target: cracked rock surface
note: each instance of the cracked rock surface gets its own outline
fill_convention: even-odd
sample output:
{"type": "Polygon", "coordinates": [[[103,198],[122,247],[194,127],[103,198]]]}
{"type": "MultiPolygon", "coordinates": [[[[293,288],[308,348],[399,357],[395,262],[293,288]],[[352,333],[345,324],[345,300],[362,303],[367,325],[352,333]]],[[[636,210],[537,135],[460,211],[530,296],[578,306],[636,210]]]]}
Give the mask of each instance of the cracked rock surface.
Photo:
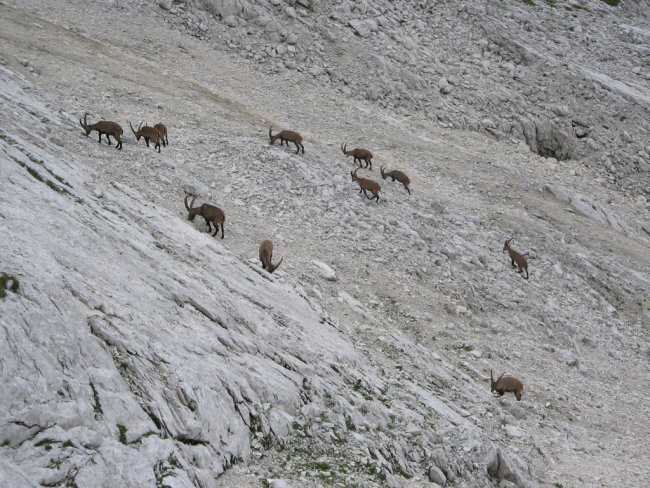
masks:
{"type": "Polygon", "coordinates": [[[649,427],[650,220],[643,168],[647,113],[643,63],[629,53],[644,54],[643,1],[613,9],[600,2],[442,2],[202,0],[198,1],[64,0],[56,10],[45,0],[0,1],[0,272],[12,277],[0,301],[0,486],[339,487],[645,486],[650,478],[649,427]],[[368,201],[349,176],[356,164],[339,150],[342,143],[373,150],[373,167],[358,174],[381,183],[380,202],[368,201]],[[188,190],[225,211],[225,240],[211,237],[201,217],[189,222],[183,199],[188,190]],[[122,151],[84,134],[77,120],[87,111],[89,121],[114,120],[124,128],[122,151]],[[132,136],[128,122],[166,123],[170,144],[159,153],[132,136]],[[525,385],[522,400],[490,394],[490,372],[516,375],[525,385]],[[301,131],[306,154],[294,155],[292,147],[269,145],[268,127],[301,131]],[[285,258],[273,275],[262,270],[257,254],[262,239],[273,239],[275,261],[285,258]],[[529,262],[529,281],[512,269],[502,243],[508,238],[529,262]],[[378,173],[381,167],[407,172],[412,193],[378,173]],[[576,81],[569,72],[591,73],[592,81],[576,81]],[[602,40],[609,41],[617,59],[606,58],[602,40]],[[574,93],[595,101],[588,111],[574,93]]]}

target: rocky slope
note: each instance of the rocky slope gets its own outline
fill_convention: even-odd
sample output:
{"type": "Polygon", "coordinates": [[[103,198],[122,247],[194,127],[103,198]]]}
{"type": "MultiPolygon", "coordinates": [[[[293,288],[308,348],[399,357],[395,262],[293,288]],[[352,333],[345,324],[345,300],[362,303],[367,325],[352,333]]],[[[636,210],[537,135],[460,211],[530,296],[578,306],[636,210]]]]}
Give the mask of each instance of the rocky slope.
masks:
{"type": "MultiPolygon", "coordinates": [[[[252,29],[253,21],[231,28],[206,18],[201,39],[177,29],[176,21],[201,14],[177,3],[160,7],[122,1],[94,2],[89,10],[72,0],[54,12],[41,0],[0,4],[2,75],[2,227],[11,238],[2,241],[3,270],[20,279],[20,290],[0,300],[0,319],[3,329],[0,478],[12,486],[99,486],[287,486],[433,486],[448,482],[455,486],[645,486],[648,474],[648,336],[649,259],[647,202],[607,184],[598,170],[580,160],[556,161],[536,156],[521,140],[443,127],[423,112],[409,113],[357,95],[308,72],[289,68],[263,74],[245,55],[262,39],[253,35],[223,43],[219,29],[252,29]],[[122,152],[83,136],[76,119],[87,110],[91,120],[113,119],[129,130],[127,121],[165,121],[171,144],[160,155],[126,133],[122,152]],[[396,183],[383,180],[380,204],[364,199],[349,178],[352,162],[339,152],[343,140],[374,149],[376,169],[360,173],[378,180],[378,166],[398,167],[411,175],[413,196],[396,183]],[[187,185],[227,212],[224,241],[207,236],[202,222],[188,223],[182,201],[187,185]],[[522,401],[489,396],[489,371],[515,373],[526,385],[522,401]],[[298,129],[306,136],[304,157],[267,142],[270,125],[298,129]],[[271,276],[261,271],[255,253],[262,238],[272,238],[283,266],[271,276]],[[513,245],[529,258],[531,277],[527,282],[510,269],[502,241],[515,235],[513,245]]],[[[255,4],[285,14],[286,3],[255,4]]],[[[325,17],[307,12],[311,23],[325,17]]],[[[288,21],[303,25],[304,15],[288,21]]]]}
{"type": "Polygon", "coordinates": [[[647,27],[650,4],[645,0],[610,5],[602,0],[458,1],[407,1],[379,0],[330,2],[263,0],[170,0],[155,2],[172,15],[166,19],[201,39],[212,40],[236,54],[262,64],[267,73],[297,70],[333,86],[342,95],[397,110],[402,116],[418,113],[445,126],[486,132],[500,138],[513,136],[526,141],[533,152],[558,159],[577,158],[598,171],[611,186],[634,195],[650,195],[650,154],[648,117],[650,108],[650,32],[647,27]]]}

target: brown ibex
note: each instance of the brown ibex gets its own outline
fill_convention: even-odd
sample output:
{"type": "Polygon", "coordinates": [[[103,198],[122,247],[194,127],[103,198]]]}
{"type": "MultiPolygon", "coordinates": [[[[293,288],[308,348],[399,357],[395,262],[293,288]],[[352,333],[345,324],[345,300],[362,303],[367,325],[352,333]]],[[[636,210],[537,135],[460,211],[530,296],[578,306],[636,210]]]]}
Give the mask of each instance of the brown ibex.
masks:
{"type": "Polygon", "coordinates": [[[88,136],[94,130],[98,131],[99,135],[99,143],[101,143],[102,135],[106,135],[107,142],[110,146],[111,144],[110,136],[112,135],[115,139],[117,143],[116,148],[120,150],[122,149],[121,135],[123,134],[123,130],[120,125],[114,122],[102,120],[94,124],[87,124],[87,113],[85,113],[83,120],[79,119],[80,124],[85,131],[85,135],[88,136]]]}
{"type": "Polygon", "coordinates": [[[409,177],[404,173],[402,171],[396,170],[385,172],[383,167],[380,168],[382,178],[385,179],[391,177],[393,181],[397,180],[397,181],[401,182],[409,194],[411,194],[409,187],[410,181],[409,177]]]}
{"type": "Polygon", "coordinates": [[[153,128],[157,130],[161,137],[161,141],[164,147],[168,145],[167,130],[166,125],[162,123],[158,123],[153,126],[153,128]]]}
{"type": "Polygon", "coordinates": [[[491,376],[491,392],[497,392],[501,396],[507,392],[512,392],[515,396],[518,401],[520,401],[522,393],[524,386],[522,382],[518,379],[511,376],[504,377],[505,372],[494,382],[492,370],[490,370],[491,376]]]}
{"type": "Polygon", "coordinates": [[[524,269],[526,273],[525,279],[529,278],[527,261],[523,255],[514,250],[510,246],[510,242],[515,238],[512,238],[505,241],[503,251],[507,251],[511,259],[512,266],[513,268],[518,267],[518,273],[522,273],[524,269]]]}
{"type": "Polygon", "coordinates": [[[270,143],[273,145],[276,140],[280,139],[282,146],[284,142],[289,147],[289,142],[293,142],[296,146],[296,153],[297,155],[302,148],[302,154],[304,154],[304,147],[302,143],[303,138],[299,133],[294,131],[288,130],[283,130],[275,135],[272,134],[272,127],[270,127],[269,130],[270,143]]]}
{"type": "Polygon", "coordinates": [[[347,156],[353,156],[354,162],[355,163],[358,161],[360,169],[362,165],[362,161],[366,162],[364,168],[368,168],[372,171],[372,161],[373,155],[369,150],[357,148],[352,150],[347,151],[347,142],[344,146],[342,143],[341,148],[342,152],[347,156]]]}
{"type": "Polygon", "coordinates": [[[375,198],[378,203],[379,199],[379,192],[381,188],[379,184],[372,180],[358,177],[356,174],[359,168],[357,168],[351,173],[352,181],[356,181],[359,185],[360,189],[359,193],[363,192],[366,197],[371,200],[375,198]],[[373,197],[368,197],[367,191],[370,191],[373,195],[373,197]]]}
{"type": "Polygon", "coordinates": [[[154,149],[158,149],[159,154],[162,151],[160,150],[161,144],[161,136],[157,129],[147,126],[142,126],[143,122],[141,122],[139,126],[137,132],[133,127],[129,121],[129,124],[138,142],[142,136],[145,140],[147,147],[150,147],[149,142],[150,140],[155,143],[154,149]]]}
{"type": "Polygon", "coordinates": [[[225,214],[220,208],[205,203],[198,207],[192,207],[196,197],[195,195],[188,195],[185,198],[185,204],[186,208],[189,213],[188,218],[191,222],[198,215],[202,216],[208,226],[208,232],[212,232],[211,223],[214,224],[215,229],[213,237],[217,235],[219,228],[219,224],[221,227],[221,238],[224,239],[224,230],[225,214]],[[188,198],[193,197],[188,206],[188,198]]]}
{"type": "Polygon", "coordinates": [[[283,260],[282,257],[274,266],[272,263],[273,243],[269,240],[265,240],[260,244],[259,251],[259,258],[262,264],[263,269],[265,269],[270,273],[271,273],[278,268],[283,260]]]}

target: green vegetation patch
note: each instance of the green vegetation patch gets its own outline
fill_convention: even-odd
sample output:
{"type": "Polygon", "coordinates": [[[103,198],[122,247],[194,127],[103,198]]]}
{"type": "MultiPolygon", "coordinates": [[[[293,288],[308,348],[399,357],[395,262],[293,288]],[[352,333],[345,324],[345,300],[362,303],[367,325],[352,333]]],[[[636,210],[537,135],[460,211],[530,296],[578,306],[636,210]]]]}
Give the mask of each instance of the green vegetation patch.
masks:
{"type": "Polygon", "coordinates": [[[118,424],[115,426],[117,426],[119,433],[119,441],[123,444],[128,445],[127,439],[126,436],[126,432],[128,431],[127,427],[122,424],[118,424]]]}
{"type": "Polygon", "coordinates": [[[57,442],[59,442],[54,439],[48,438],[46,438],[34,444],[36,448],[37,447],[43,447],[47,450],[49,450],[52,448],[51,445],[57,442]]]}
{"type": "Polygon", "coordinates": [[[92,382],[89,382],[90,386],[92,390],[93,396],[93,408],[95,419],[98,420],[102,417],[103,413],[103,410],[100,401],[99,395],[97,390],[92,382]]]}
{"type": "Polygon", "coordinates": [[[614,6],[615,7],[620,5],[620,0],[600,0],[610,6],[614,6]]]}
{"type": "Polygon", "coordinates": [[[0,298],[6,297],[6,289],[14,293],[18,292],[19,286],[19,281],[15,276],[2,272],[0,275],[0,298]]]}
{"type": "Polygon", "coordinates": [[[156,479],[156,488],[172,488],[167,484],[165,482],[165,478],[172,477],[177,477],[177,475],[174,471],[180,468],[180,464],[173,454],[169,454],[171,455],[165,460],[159,461],[154,467],[154,472],[156,479]]]}

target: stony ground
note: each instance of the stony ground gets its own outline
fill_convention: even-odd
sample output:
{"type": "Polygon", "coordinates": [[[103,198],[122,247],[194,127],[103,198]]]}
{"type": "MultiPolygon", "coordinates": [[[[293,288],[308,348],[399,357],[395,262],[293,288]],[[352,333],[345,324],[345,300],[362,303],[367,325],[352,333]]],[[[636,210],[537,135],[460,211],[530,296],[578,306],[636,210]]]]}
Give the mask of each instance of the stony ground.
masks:
{"type": "MultiPolygon", "coordinates": [[[[43,0],[0,3],[3,69],[23,75],[27,93],[33,92],[62,123],[35,131],[18,122],[12,132],[46,151],[63,146],[70,166],[88,175],[80,181],[88,195],[116,198],[114,189],[128,189],[119,209],[128,226],[147,225],[161,245],[170,244],[187,273],[201,273],[203,283],[224,271],[207,259],[217,252],[257,270],[257,244],[266,237],[274,240],[276,258],[285,258],[274,279],[325,310],[322,324],[335,330],[326,340],[353,349],[343,371],[322,380],[343,390],[323,388],[310,407],[293,414],[292,427],[272,437],[253,438],[249,464],[237,464],[217,480],[218,486],[259,486],[262,480],[281,478],[297,486],[352,485],[432,486],[425,468],[437,464],[458,485],[477,486],[500,481],[477,476],[479,460],[497,446],[529,463],[511,480],[522,486],[645,486],[649,480],[648,410],[650,258],[648,235],[648,203],[642,192],[627,192],[591,161],[546,159],[532,153],[524,139],[459,129],[422,111],[409,112],[390,97],[361,97],[304,69],[269,69],[237,49],[244,41],[226,43],[207,29],[198,38],[179,28],[180,15],[152,4],[135,6],[130,2],[64,2],[53,12],[43,0]],[[188,184],[226,212],[225,239],[198,252],[207,240],[202,222],[186,223],[183,196],[188,184]],[[379,204],[365,199],[349,176],[354,164],[338,148],[345,141],[374,151],[373,171],[359,170],[383,185],[379,204]],[[122,152],[84,137],[76,119],[86,111],[91,119],[115,119],[127,130],[122,152]],[[166,122],[170,145],[159,154],[134,139],[126,122],[166,122]],[[524,399],[490,397],[489,370],[513,374],[525,382],[524,399]],[[305,156],[268,143],[268,127],[299,129],[305,137],[305,156]],[[526,281],[511,268],[502,243],[514,236],[513,246],[528,256],[530,279],[526,281]],[[410,174],[412,196],[396,183],[379,179],[380,165],[410,174]],[[336,274],[333,282],[316,262],[324,263],[336,274]],[[167,243],[177,227],[182,244],[167,243]],[[138,220],[129,204],[145,213],[138,220]],[[161,217],[169,222],[144,222],[161,217]]],[[[8,263],[21,270],[26,257],[12,247],[8,263]]],[[[11,89],[4,94],[7,119],[26,107],[10,105],[11,89]]],[[[242,279],[236,271],[222,275],[219,282],[242,279]]],[[[7,456],[33,476],[20,460],[22,453],[7,456]]],[[[197,486],[211,486],[201,477],[188,477],[197,486]]],[[[293,354],[300,345],[283,336],[293,354]]],[[[141,418],[141,434],[154,427],[141,418]]],[[[641,102],[630,114],[645,113],[641,102]]],[[[252,368],[269,368],[262,360],[252,368]]]]}

